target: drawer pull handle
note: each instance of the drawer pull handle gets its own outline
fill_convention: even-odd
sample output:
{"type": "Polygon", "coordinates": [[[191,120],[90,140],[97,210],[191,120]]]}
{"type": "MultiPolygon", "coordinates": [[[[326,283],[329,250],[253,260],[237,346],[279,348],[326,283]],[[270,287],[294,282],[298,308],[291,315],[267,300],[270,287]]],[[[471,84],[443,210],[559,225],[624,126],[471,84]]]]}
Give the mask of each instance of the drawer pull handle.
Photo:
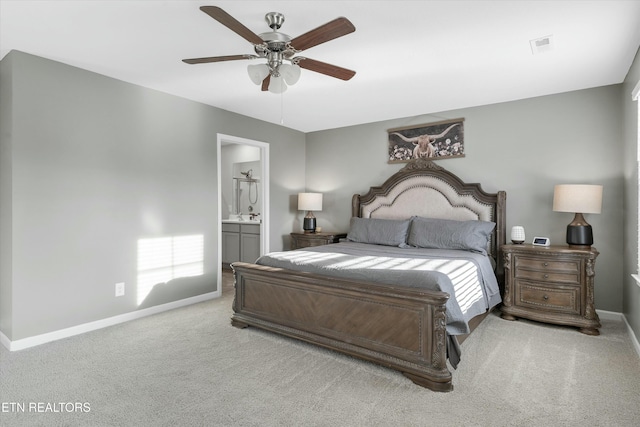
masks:
{"type": "Polygon", "coordinates": [[[549,265],[547,264],[549,263],[545,262],[544,261],[543,266],[547,267],[549,265]]]}
{"type": "Polygon", "coordinates": [[[543,298],[546,302],[547,301],[549,297],[546,295],[544,295],[543,298]]]}
{"type": "Polygon", "coordinates": [[[548,277],[548,274],[544,274],[543,277],[544,279],[548,279],[549,275],[548,277]]]}

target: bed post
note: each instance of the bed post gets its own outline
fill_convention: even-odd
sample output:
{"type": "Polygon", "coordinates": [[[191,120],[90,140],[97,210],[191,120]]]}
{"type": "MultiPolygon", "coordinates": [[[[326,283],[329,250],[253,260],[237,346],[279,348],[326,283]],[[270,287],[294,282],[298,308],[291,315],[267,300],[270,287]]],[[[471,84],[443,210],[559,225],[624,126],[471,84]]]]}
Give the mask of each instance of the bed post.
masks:
{"type": "Polygon", "coordinates": [[[501,295],[504,295],[505,272],[504,267],[505,265],[502,251],[502,247],[506,242],[506,198],[507,196],[505,191],[498,191],[496,205],[496,253],[494,254],[496,262],[496,276],[501,291],[501,295]]]}

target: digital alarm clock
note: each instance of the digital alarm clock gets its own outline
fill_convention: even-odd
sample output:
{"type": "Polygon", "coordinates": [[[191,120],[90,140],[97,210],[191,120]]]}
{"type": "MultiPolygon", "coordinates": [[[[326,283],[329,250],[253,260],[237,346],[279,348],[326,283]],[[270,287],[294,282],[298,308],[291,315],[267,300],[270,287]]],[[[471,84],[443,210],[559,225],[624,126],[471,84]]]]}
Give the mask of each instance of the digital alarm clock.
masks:
{"type": "Polygon", "coordinates": [[[532,242],[533,245],[542,246],[550,246],[550,239],[547,237],[534,237],[533,241],[532,242]]]}

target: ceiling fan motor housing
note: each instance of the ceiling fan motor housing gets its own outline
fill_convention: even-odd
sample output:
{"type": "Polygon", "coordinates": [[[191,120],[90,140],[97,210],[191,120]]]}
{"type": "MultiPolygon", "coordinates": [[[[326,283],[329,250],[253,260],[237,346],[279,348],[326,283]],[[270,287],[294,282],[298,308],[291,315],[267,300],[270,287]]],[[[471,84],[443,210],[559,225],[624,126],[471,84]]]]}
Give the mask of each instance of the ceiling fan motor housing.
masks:
{"type": "Polygon", "coordinates": [[[282,51],[286,49],[287,45],[290,41],[291,37],[285,34],[278,32],[267,32],[259,35],[264,41],[270,50],[275,51],[282,51]]]}
{"type": "MultiPolygon", "coordinates": [[[[276,31],[281,27],[284,22],[284,15],[278,12],[270,12],[265,15],[265,19],[268,25],[273,31],[259,34],[259,37],[264,41],[267,46],[269,51],[274,52],[284,52],[288,49],[290,49],[289,45],[288,45],[292,38],[289,35],[276,31]]],[[[291,54],[285,54],[284,57],[289,57],[295,52],[291,52],[291,54]]]]}

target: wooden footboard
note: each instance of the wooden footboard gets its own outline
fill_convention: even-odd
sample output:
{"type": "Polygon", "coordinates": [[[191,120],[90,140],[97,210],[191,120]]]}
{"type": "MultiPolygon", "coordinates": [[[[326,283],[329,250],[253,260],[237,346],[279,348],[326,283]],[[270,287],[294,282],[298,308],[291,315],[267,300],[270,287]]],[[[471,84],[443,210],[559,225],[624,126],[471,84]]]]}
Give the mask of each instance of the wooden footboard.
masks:
{"type": "Polygon", "coordinates": [[[415,383],[435,391],[449,391],[453,389],[451,372],[447,368],[446,353],[445,304],[449,297],[448,293],[352,281],[246,263],[234,263],[235,293],[231,325],[242,328],[253,326],[319,345],[400,371],[415,383]]]}

